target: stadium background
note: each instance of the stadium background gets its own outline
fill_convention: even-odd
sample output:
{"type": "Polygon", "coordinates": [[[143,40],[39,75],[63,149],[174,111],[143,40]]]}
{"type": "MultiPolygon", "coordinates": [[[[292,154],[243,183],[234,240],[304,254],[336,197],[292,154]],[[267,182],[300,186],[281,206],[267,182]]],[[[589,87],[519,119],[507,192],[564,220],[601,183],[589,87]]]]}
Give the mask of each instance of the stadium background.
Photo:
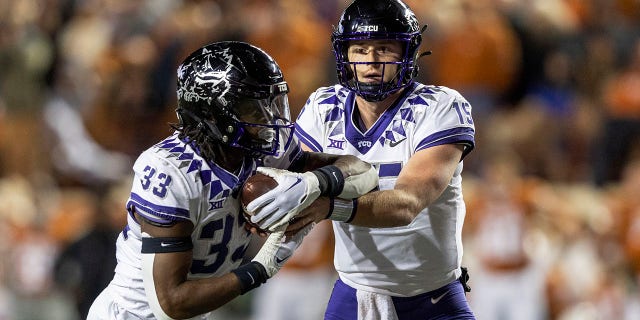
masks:
{"type": "MultiPolygon", "coordinates": [[[[630,0],[406,0],[423,22],[429,25],[421,48],[434,52],[421,60],[420,81],[457,88],[473,104],[477,133],[477,148],[465,161],[465,195],[469,209],[464,230],[465,262],[470,268],[473,291],[468,295],[479,319],[511,319],[510,307],[538,319],[640,319],[640,1],[630,0]]],[[[167,123],[175,121],[175,67],[188,53],[206,43],[222,40],[244,40],[262,47],[278,61],[292,89],[289,100],[295,117],[312,89],[336,82],[329,35],[347,0],[222,0],[216,1],[174,0],[0,0],[0,256],[0,319],[75,319],[112,276],[114,238],[125,220],[123,206],[130,184],[130,167],[137,154],[171,132],[167,123]]],[[[223,308],[224,319],[249,319],[254,311],[251,293],[223,308]]]]}

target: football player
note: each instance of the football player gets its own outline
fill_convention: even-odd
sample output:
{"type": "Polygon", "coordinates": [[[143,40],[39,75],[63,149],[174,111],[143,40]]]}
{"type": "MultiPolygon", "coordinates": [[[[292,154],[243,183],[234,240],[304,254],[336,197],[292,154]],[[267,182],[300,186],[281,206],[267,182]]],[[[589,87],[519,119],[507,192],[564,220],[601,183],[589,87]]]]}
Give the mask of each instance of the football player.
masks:
{"type": "MultiPolygon", "coordinates": [[[[418,51],[424,30],[409,7],[399,0],[355,0],[345,9],[332,36],[339,84],[318,89],[310,95],[295,124],[297,135],[305,147],[313,151],[344,155],[353,155],[375,165],[379,175],[379,190],[354,199],[320,197],[313,206],[298,214],[288,230],[294,231],[313,221],[323,220],[330,210],[336,238],[334,263],[339,275],[325,314],[325,319],[475,319],[466,299],[466,271],[461,267],[462,253],[461,234],[465,213],[461,184],[462,161],[475,145],[475,130],[469,102],[455,90],[443,86],[427,85],[413,81],[418,72],[417,58],[425,54],[418,51]]],[[[291,218],[286,212],[265,212],[269,216],[285,216],[287,222],[291,218]]],[[[259,198],[249,206],[261,206],[259,198]]],[[[263,213],[259,212],[253,219],[259,220],[263,213]]]]}
{"type": "Polygon", "coordinates": [[[377,176],[373,167],[355,157],[303,152],[293,134],[294,127],[290,120],[287,97],[288,87],[276,62],[261,49],[243,42],[218,42],[200,48],[184,60],[177,70],[178,123],[173,125],[175,133],[143,152],[134,164],[135,177],[127,205],[128,222],[117,241],[117,264],[113,280],[94,302],[87,319],[209,319],[210,312],[263,283],[275,274],[298,246],[311,225],[294,236],[285,238],[284,232],[287,222],[272,224],[271,233],[253,260],[241,265],[252,234],[245,229],[238,196],[240,188],[248,177],[267,166],[282,169],[270,171],[286,178],[278,181],[287,194],[272,199],[271,205],[280,206],[284,201],[293,214],[320,196],[334,196],[368,192],[377,185],[377,176]]]}

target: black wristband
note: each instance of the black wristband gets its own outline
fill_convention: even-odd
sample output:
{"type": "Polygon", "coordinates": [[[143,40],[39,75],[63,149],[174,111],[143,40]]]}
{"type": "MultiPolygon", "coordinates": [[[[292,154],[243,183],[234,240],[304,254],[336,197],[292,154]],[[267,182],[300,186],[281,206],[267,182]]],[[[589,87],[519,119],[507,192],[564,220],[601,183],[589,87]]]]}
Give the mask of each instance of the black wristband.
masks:
{"type": "Polygon", "coordinates": [[[345,181],[342,173],[340,169],[333,165],[327,165],[312,171],[316,176],[318,178],[320,191],[322,196],[326,196],[333,197],[337,196],[341,193],[344,188],[345,181]]]}
{"type": "Polygon", "coordinates": [[[241,295],[242,295],[251,290],[260,286],[261,284],[266,282],[268,278],[267,273],[265,267],[261,264],[255,261],[252,261],[248,263],[241,266],[236,269],[231,271],[233,273],[237,276],[240,282],[241,286],[241,295]]]}

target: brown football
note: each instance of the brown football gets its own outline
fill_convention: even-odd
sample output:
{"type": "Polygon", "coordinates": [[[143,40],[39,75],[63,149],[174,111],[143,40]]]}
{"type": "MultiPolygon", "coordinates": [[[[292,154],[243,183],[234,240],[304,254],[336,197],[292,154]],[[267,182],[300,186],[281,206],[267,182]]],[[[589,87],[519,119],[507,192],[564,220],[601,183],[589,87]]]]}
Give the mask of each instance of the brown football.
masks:
{"type": "Polygon", "coordinates": [[[248,224],[252,227],[255,227],[258,231],[263,232],[257,225],[253,224],[250,220],[250,215],[245,209],[248,204],[255,199],[273,189],[278,185],[277,181],[271,177],[267,175],[258,172],[250,177],[244,183],[240,193],[240,200],[242,208],[242,211],[248,224]]]}
{"type": "Polygon", "coordinates": [[[240,198],[242,204],[243,210],[250,202],[271,190],[276,187],[278,184],[275,179],[267,175],[257,172],[246,180],[243,186],[241,191],[240,198]]]}

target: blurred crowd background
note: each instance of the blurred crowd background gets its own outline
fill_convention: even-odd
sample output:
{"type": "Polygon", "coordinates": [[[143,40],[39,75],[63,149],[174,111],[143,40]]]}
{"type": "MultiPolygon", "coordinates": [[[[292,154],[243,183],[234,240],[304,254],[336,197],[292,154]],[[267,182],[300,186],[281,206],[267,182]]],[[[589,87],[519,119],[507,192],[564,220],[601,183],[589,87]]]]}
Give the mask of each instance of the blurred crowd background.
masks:
{"type": "MultiPolygon", "coordinates": [[[[535,319],[540,320],[640,319],[640,0],[406,0],[423,24],[428,24],[422,48],[433,53],[421,59],[419,81],[456,88],[472,103],[476,125],[477,149],[465,160],[464,189],[468,210],[464,231],[465,263],[470,268],[472,292],[467,295],[479,320],[535,319]]],[[[314,88],[335,83],[335,67],[329,37],[348,0],[0,0],[0,289],[0,320],[83,319],[92,300],[113,276],[115,239],[126,221],[124,206],[131,183],[131,165],[139,153],[172,132],[168,124],[175,121],[175,69],[191,51],[207,43],[222,40],[244,40],[263,48],[278,61],[291,87],[290,101],[294,118],[314,88]]],[[[331,229],[321,224],[294,258],[272,281],[219,310],[220,319],[320,319],[334,278],[331,229]]]]}

